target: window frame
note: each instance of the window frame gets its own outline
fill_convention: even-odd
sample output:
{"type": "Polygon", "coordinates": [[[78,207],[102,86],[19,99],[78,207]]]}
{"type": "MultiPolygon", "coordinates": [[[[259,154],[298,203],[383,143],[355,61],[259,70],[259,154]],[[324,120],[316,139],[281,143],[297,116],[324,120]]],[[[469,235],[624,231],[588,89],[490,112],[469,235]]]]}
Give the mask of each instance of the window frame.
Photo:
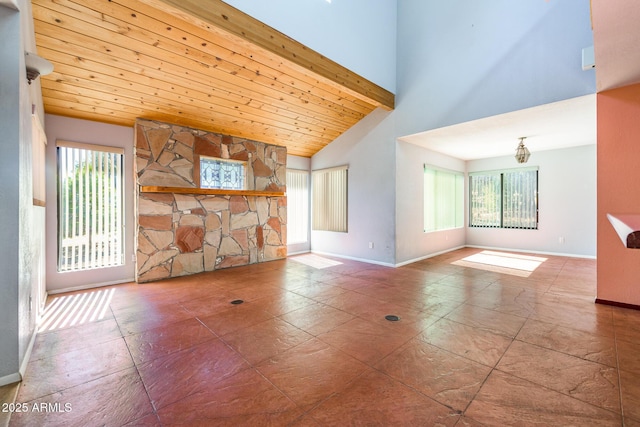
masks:
{"type": "Polygon", "coordinates": [[[310,208],[311,175],[308,170],[288,168],[286,169],[287,178],[287,244],[300,244],[309,242],[310,208]],[[289,181],[289,174],[294,174],[304,176],[304,188],[302,188],[302,200],[298,200],[291,195],[289,181]],[[295,227],[290,226],[295,215],[292,209],[296,208],[296,202],[300,202],[300,206],[297,206],[300,210],[303,223],[298,228],[304,232],[304,240],[297,239],[295,240],[291,237],[297,237],[294,231],[295,227]]]}
{"type": "MultiPolygon", "coordinates": [[[[57,140],[56,145],[57,180],[56,189],[57,215],[58,219],[56,229],[57,251],[56,271],[63,274],[124,266],[126,262],[125,258],[126,244],[125,234],[126,222],[125,195],[124,189],[125,183],[125,157],[124,148],[76,142],[57,140]],[[78,180],[78,186],[74,183],[72,187],[72,196],[79,199],[70,204],[68,199],[63,200],[62,188],[67,183],[61,175],[63,168],[60,150],[82,150],[90,152],[80,158],[80,162],[89,158],[90,153],[94,153],[104,155],[118,155],[117,161],[105,173],[109,174],[108,179],[102,178],[103,182],[110,181],[114,184],[107,195],[97,181],[93,182],[87,177],[82,176],[82,181],[78,180]],[[63,240],[66,232],[66,239],[77,240],[82,236],[68,236],[77,228],[85,228],[90,234],[87,238],[89,242],[88,247],[83,244],[73,244],[74,258],[83,253],[89,257],[89,261],[73,263],[77,267],[65,267],[63,248],[67,250],[67,259],[69,259],[69,244],[64,245],[63,240]],[[91,247],[96,244],[95,237],[99,231],[108,231],[112,236],[102,243],[114,244],[114,254],[106,257],[110,260],[97,265],[91,247]],[[86,208],[88,202],[95,202],[104,209],[108,210],[108,218],[103,216],[87,217],[86,208]],[[65,224],[66,217],[63,211],[77,208],[79,215],[75,218],[79,225],[65,224]],[[90,196],[79,195],[84,186],[90,184],[92,188],[85,191],[98,191],[90,196]],[[112,221],[116,224],[108,228],[96,224],[103,221],[108,222],[112,221]],[[84,223],[80,219],[80,215],[84,219],[92,221],[84,223]],[[99,230],[92,230],[94,224],[99,230]],[[117,209],[112,209],[114,205],[119,205],[117,209]],[[118,179],[112,180],[115,175],[118,179]],[[84,209],[79,206],[84,205],[84,209]]],[[[75,159],[78,153],[74,153],[72,163],[75,159]]],[[[98,241],[105,238],[102,236],[98,241]]]]}
{"type": "MultiPolygon", "coordinates": [[[[464,172],[456,171],[438,167],[427,164],[423,164],[423,232],[427,233],[464,228],[465,224],[464,216],[465,212],[464,200],[465,194],[464,188],[465,182],[465,176],[464,172]],[[436,224],[437,218],[434,222],[434,228],[429,229],[427,226],[427,211],[428,207],[427,194],[427,171],[432,171],[435,175],[434,179],[437,180],[437,176],[440,174],[453,177],[454,181],[453,210],[453,217],[452,221],[454,226],[444,226],[436,224]]],[[[443,200],[441,195],[434,194],[431,206],[435,206],[433,216],[437,217],[438,202],[443,200]]],[[[439,184],[434,181],[434,186],[439,184]]],[[[440,185],[444,184],[442,181],[440,185]]]]}
{"type": "Polygon", "coordinates": [[[247,172],[248,166],[248,161],[229,159],[225,159],[211,156],[199,155],[197,158],[197,171],[194,171],[194,178],[197,179],[196,184],[198,188],[207,189],[232,190],[236,191],[247,190],[248,188],[247,172]],[[224,164],[242,164],[242,189],[234,188],[230,188],[222,186],[218,187],[210,187],[202,185],[202,171],[203,173],[202,162],[203,158],[206,161],[212,161],[224,164]]]}
{"type": "MultiPolygon", "coordinates": [[[[489,228],[506,229],[535,230],[539,230],[539,168],[536,166],[532,167],[487,171],[469,172],[468,211],[469,216],[468,227],[473,228],[489,228]],[[535,223],[533,226],[511,225],[505,225],[505,175],[512,174],[522,173],[525,172],[535,172],[535,183],[532,196],[534,206],[533,210],[535,223]],[[492,176],[497,177],[499,185],[499,209],[495,213],[499,216],[496,224],[475,224],[474,221],[474,191],[475,187],[473,181],[474,177],[490,177],[492,176]]],[[[526,198],[531,199],[531,194],[526,198]]]]}

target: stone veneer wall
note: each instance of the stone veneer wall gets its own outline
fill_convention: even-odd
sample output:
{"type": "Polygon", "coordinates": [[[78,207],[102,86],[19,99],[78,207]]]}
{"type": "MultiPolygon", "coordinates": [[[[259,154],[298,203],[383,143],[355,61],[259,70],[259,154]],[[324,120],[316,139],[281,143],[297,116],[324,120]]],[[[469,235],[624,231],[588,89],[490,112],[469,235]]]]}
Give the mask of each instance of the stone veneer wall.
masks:
{"type": "Polygon", "coordinates": [[[172,193],[144,193],[139,191],[140,186],[158,186],[198,188],[199,155],[246,161],[247,189],[259,191],[285,191],[286,175],[286,148],[219,134],[153,121],[138,119],[135,126],[135,144],[137,187],[137,251],[136,280],[142,282],[273,260],[286,257],[286,197],[178,194],[172,193]]]}

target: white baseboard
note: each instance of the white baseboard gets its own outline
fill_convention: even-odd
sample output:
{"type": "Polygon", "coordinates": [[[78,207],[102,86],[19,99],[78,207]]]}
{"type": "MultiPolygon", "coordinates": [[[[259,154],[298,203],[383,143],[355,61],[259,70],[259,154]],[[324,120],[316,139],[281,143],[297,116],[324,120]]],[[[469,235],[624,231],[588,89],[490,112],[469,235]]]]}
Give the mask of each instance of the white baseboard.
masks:
{"type": "Polygon", "coordinates": [[[119,284],[135,282],[135,278],[130,278],[132,279],[128,279],[115,281],[90,284],[67,288],[51,290],[47,290],[47,294],[51,295],[69,292],[75,291],[92,289],[102,287],[119,284]]]}
{"type": "Polygon", "coordinates": [[[19,368],[20,381],[24,377],[27,367],[28,363],[30,359],[35,342],[37,335],[37,326],[32,335],[26,350],[25,355],[19,368]]]}
{"type": "Polygon", "coordinates": [[[307,253],[311,253],[311,251],[309,250],[302,250],[304,251],[299,251],[295,252],[287,253],[287,256],[292,256],[299,255],[307,253]]]}
{"type": "Polygon", "coordinates": [[[539,251],[527,250],[512,248],[493,247],[474,245],[465,245],[465,247],[471,248],[491,250],[495,250],[509,252],[515,252],[536,254],[543,255],[556,256],[576,258],[589,259],[596,259],[596,256],[576,254],[565,253],[555,252],[539,251]]]}
{"type": "Polygon", "coordinates": [[[0,386],[8,385],[14,383],[19,382],[23,379],[22,378],[21,374],[18,372],[11,374],[1,377],[0,378],[0,386]]]}
{"type": "Polygon", "coordinates": [[[21,363],[19,367],[18,372],[1,377],[0,378],[0,386],[11,384],[22,381],[26,371],[28,363],[30,359],[37,335],[37,326],[30,339],[26,349],[25,354],[21,363]]]}
{"type": "MultiPolygon", "coordinates": [[[[566,253],[562,253],[539,251],[526,250],[520,249],[471,245],[463,245],[437,252],[432,253],[395,264],[387,263],[373,260],[354,257],[327,252],[317,251],[311,250],[310,252],[312,253],[363,262],[378,265],[397,268],[454,251],[465,248],[471,248],[511,252],[515,252],[554,256],[588,259],[596,259],[596,256],[566,253]]],[[[288,254],[292,256],[297,254],[288,254]]]]}
{"type": "Polygon", "coordinates": [[[450,252],[464,248],[466,246],[462,245],[464,246],[460,246],[433,253],[423,256],[395,264],[395,267],[400,267],[417,262],[430,258],[444,254],[450,252]]]}
{"type": "Polygon", "coordinates": [[[391,263],[387,263],[373,260],[354,257],[343,255],[311,250],[311,253],[322,255],[330,256],[338,258],[345,259],[362,262],[371,264],[384,266],[389,267],[395,267],[395,265],[391,263]]]}

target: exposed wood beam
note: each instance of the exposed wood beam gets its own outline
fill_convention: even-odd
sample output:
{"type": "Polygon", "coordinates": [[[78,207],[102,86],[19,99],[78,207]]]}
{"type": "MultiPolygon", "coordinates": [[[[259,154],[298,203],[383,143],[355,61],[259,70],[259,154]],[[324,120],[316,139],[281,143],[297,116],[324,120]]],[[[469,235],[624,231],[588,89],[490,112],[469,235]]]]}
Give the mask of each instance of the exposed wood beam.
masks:
{"type": "Polygon", "coordinates": [[[239,38],[275,54],[294,64],[323,78],[328,82],[368,103],[391,111],[395,106],[395,95],[296,41],[263,23],[220,0],[141,0],[145,3],[160,8],[168,6],[184,19],[192,21],[199,20],[231,34],[239,38]]]}

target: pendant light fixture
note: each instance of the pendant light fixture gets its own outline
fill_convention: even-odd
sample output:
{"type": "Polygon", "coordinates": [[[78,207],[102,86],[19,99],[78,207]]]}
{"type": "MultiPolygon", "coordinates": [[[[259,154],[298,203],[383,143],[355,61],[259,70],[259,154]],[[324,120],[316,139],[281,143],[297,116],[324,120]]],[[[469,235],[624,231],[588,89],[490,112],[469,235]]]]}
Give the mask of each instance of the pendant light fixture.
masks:
{"type": "Polygon", "coordinates": [[[522,164],[527,162],[530,156],[530,152],[529,151],[524,145],[524,143],[525,137],[520,137],[520,142],[516,150],[515,159],[516,159],[518,163],[522,164]]]}

